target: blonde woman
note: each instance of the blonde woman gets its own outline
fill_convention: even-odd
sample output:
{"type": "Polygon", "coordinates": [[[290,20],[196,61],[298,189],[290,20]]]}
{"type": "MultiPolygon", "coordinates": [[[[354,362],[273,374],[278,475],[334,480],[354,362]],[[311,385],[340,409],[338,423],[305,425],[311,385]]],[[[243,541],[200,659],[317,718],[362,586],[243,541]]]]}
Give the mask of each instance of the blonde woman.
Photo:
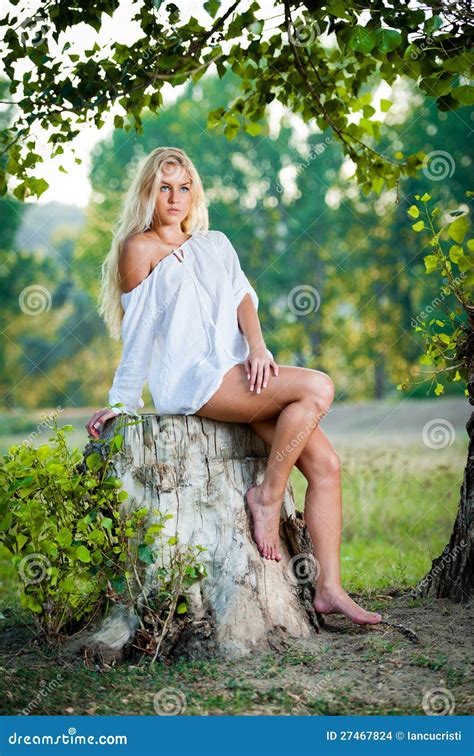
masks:
{"type": "Polygon", "coordinates": [[[268,465],[262,483],[250,487],[245,496],[253,521],[254,539],[264,559],[280,560],[279,529],[280,511],[290,471],[295,464],[308,480],[304,514],[320,567],[314,604],[319,613],[342,613],[358,624],[377,624],[382,615],[364,610],[341,587],[339,557],[342,516],[339,458],[318,424],[331,406],[334,395],[333,381],[323,371],[277,365],[264,341],[258,316],[258,297],[241,268],[237,252],[224,232],[208,229],[208,214],[201,180],[190,158],[178,148],[158,148],[142,160],[124,202],[120,220],[109,254],[103,264],[100,311],[113,338],[122,337],[123,353],[109,393],[109,407],[95,412],[85,428],[94,439],[99,436],[101,424],[118,413],[134,414],[144,405],[141,394],[146,379],[158,414],[192,414],[221,421],[248,423],[270,448],[268,465]]]}

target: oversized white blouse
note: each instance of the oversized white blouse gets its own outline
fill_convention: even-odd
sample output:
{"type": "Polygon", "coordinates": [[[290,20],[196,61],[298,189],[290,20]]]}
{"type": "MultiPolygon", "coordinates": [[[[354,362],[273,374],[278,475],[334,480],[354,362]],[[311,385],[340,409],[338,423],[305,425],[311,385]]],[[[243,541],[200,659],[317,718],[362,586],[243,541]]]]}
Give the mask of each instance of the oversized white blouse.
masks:
{"type": "Polygon", "coordinates": [[[257,310],[259,301],[257,294],[242,270],[237,253],[227,236],[219,230],[196,232],[185,242],[162,259],[142,282],[121,297],[124,314],[121,326],[123,350],[109,393],[109,403],[116,414],[124,413],[136,415],[138,407],[143,407],[142,392],[146,379],[158,415],[193,414],[207,402],[221,385],[224,375],[233,365],[244,362],[249,353],[249,345],[238,324],[237,307],[245,295],[249,293],[257,310]],[[118,402],[123,403],[123,407],[113,407],[118,402]]]}

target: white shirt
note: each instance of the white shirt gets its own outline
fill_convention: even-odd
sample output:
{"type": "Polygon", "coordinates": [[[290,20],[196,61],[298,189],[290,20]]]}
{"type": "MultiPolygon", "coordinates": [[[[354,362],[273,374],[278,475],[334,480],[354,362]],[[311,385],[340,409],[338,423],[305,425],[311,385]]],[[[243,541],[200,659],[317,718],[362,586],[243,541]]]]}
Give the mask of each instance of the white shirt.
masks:
{"type": "Polygon", "coordinates": [[[241,268],[237,253],[227,236],[222,231],[210,230],[205,232],[195,232],[187,241],[156,264],[147,277],[132,290],[121,295],[124,312],[121,328],[123,351],[109,394],[109,403],[116,414],[125,413],[136,415],[138,407],[143,407],[142,391],[146,379],[158,415],[193,414],[207,402],[221,385],[224,375],[233,365],[244,362],[249,353],[249,345],[238,324],[237,307],[247,292],[258,310],[259,299],[241,268]],[[123,407],[112,407],[116,402],[123,402],[123,407]]]}

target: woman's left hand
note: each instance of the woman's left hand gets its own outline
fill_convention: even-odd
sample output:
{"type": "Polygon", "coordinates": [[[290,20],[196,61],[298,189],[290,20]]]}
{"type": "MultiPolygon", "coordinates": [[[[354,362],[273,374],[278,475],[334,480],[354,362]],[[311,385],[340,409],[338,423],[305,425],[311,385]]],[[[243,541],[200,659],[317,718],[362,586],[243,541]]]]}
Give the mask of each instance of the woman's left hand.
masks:
{"type": "Polygon", "coordinates": [[[269,351],[264,345],[250,349],[249,354],[245,362],[245,368],[247,373],[247,377],[250,382],[250,390],[253,391],[255,386],[257,395],[261,392],[261,388],[267,386],[270,375],[270,368],[273,369],[275,376],[278,376],[279,369],[269,351]]]}

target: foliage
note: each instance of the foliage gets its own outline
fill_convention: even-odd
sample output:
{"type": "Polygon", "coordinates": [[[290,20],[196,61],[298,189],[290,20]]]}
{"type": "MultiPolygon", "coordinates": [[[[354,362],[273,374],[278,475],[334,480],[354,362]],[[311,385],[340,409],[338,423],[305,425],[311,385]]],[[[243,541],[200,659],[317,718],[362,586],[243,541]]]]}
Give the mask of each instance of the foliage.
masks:
{"type": "MultiPolygon", "coordinates": [[[[119,6],[118,0],[99,0],[93,6],[82,0],[66,8],[61,0],[41,4],[33,15],[22,0],[13,0],[14,9],[0,23],[5,26],[3,63],[17,110],[9,127],[4,130],[2,141],[8,160],[0,178],[0,195],[7,191],[8,176],[15,177],[15,197],[40,196],[48,183],[37,175],[38,163],[44,159],[37,149],[36,126],[49,130],[52,158],[64,153],[63,145],[75,139],[85,122],[102,128],[107,113],[114,107],[114,127],[143,133],[142,111],[158,112],[163,106],[162,89],[168,81],[174,87],[189,81],[196,83],[214,63],[220,79],[230,68],[241,80],[239,97],[209,112],[208,126],[221,128],[230,141],[241,129],[252,136],[260,135],[267,105],[275,99],[324,131],[329,128],[357,167],[357,178],[364,191],[380,193],[384,185],[392,188],[401,176],[414,176],[425,158],[422,153],[388,156],[376,150],[382,127],[369,93],[361,94],[361,88],[376,76],[391,85],[399,75],[412,80],[445,111],[473,104],[472,88],[467,84],[473,61],[464,3],[456,2],[412,8],[395,0],[388,5],[371,0],[362,8],[355,2],[300,3],[295,0],[285,0],[283,12],[265,19],[265,6],[254,0],[245,10],[237,0],[224,12],[220,0],[211,0],[202,4],[212,20],[207,29],[193,16],[183,23],[177,4],[144,1],[130,21],[138,23],[143,36],[131,44],[93,45],[80,56],[72,47],[77,24],[87,23],[99,33],[106,13],[110,17],[119,6]],[[59,50],[56,42],[63,33],[66,39],[59,50]],[[27,72],[18,62],[29,64],[27,72]]],[[[381,112],[388,111],[392,103],[382,98],[381,112]]]]}
{"type": "MultiPolygon", "coordinates": [[[[444,394],[445,382],[469,381],[473,358],[472,349],[472,339],[474,320],[474,303],[472,297],[472,287],[474,283],[474,238],[468,236],[470,225],[468,211],[460,210],[442,213],[440,206],[429,208],[431,196],[427,193],[415,196],[415,201],[406,212],[414,222],[411,229],[419,235],[427,232],[430,236],[428,243],[431,248],[424,258],[426,274],[436,273],[442,280],[439,297],[418,316],[411,321],[416,331],[422,333],[425,341],[425,353],[419,358],[422,366],[435,366],[427,373],[433,376],[432,383],[436,382],[435,395],[444,394]],[[452,294],[461,305],[445,308],[445,317],[425,318],[452,294]],[[439,226],[435,226],[438,218],[442,219],[439,226]]],[[[406,382],[396,387],[406,390],[406,382]]],[[[474,192],[467,191],[467,197],[474,196],[474,192]]],[[[467,387],[464,394],[470,395],[467,387]]]]}
{"type": "MultiPolygon", "coordinates": [[[[178,605],[164,605],[166,630],[174,618],[186,612],[186,588],[206,574],[196,557],[203,547],[188,547],[184,562],[175,535],[167,539],[167,545],[174,547],[170,567],[163,562],[163,530],[170,515],[154,510],[155,520],[147,527],[148,509],[143,507],[132,511],[121,511],[129,493],[123,490],[121,481],[113,475],[112,458],[122,448],[123,434],[117,433],[107,442],[100,440],[99,450],[88,454],[82,463],[78,449],[68,450],[65,435],[74,429],[68,424],[59,429],[55,417],[49,426],[54,430],[52,445],[45,444],[36,449],[27,445],[11,447],[0,465],[0,541],[18,571],[21,606],[33,613],[39,630],[48,643],[55,643],[92,620],[106,609],[107,600],[132,605],[138,610],[143,592],[143,572],[160,559],[159,573],[167,592],[181,598],[178,605]]],[[[121,416],[118,427],[123,429],[125,420],[121,416]]]]}

